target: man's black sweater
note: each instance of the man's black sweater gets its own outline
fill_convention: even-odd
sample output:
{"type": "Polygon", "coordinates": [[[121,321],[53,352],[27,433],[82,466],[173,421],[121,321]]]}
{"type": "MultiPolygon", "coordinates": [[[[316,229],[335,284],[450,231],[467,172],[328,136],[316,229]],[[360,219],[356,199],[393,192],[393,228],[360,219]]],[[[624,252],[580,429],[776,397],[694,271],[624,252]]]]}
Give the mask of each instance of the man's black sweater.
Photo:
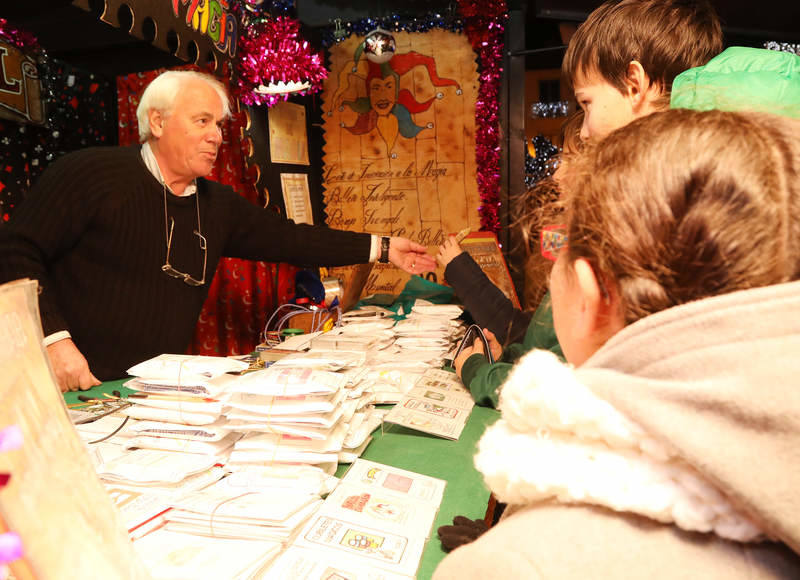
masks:
{"type": "MultiPolygon", "coordinates": [[[[306,265],[339,265],[368,262],[370,249],[370,235],[296,224],[247,201],[230,188],[201,178],[197,180],[201,229],[208,247],[206,284],[195,288],[161,271],[166,255],[164,188],[143,163],[139,146],[87,149],[64,156],[46,170],[7,224],[0,228],[0,283],[21,278],[37,279],[41,285],[40,310],[44,335],[67,329],[95,375],[102,380],[121,378],[131,365],[161,353],[181,353],[188,345],[218,263],[222,256],[306,265]]],[[[177,197],[167,191],[167,221],[175,219],[170,258],[171,266],[200,280],[204,260],[198,238],[193,232],[198,229],[195,196],[177,197]]]]}

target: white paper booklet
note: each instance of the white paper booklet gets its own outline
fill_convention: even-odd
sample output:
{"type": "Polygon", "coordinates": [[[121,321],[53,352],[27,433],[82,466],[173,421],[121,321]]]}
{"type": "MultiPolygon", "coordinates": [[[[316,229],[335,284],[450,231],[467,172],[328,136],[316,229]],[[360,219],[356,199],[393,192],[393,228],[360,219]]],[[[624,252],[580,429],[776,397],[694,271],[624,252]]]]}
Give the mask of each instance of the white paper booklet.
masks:
{"type": "Polygon", "coordinates": [[[275,415],[310,413],[327,413],[333,411],[346,394],[343,388],[331,393],[316,395],[274,396],[258,395],[250,393],[233,393],[227,397],[226,403],[231,407],[266,416],[275,415]]]}
{"type": "Polygon", "coordinates": [[[196,454],[188,454],[166,451],[139,449],[126,454],[98,467],[97,471],[99,476],[106,481],[117,481],[122,483],[145,484],[157,485],[178,483],[187,477],[209,469],[215,465],[216,459],[208,456],[196,454]]]}
{"type": "Polygon", "coordinates": [[[210,379],[229,373],[236,373],[244,371],[249,367],[248,363],[227,357],[218,357],[178,354],[163,354],[131,367],[128,371],[128,375],[150,379],[161,379],[189,384],[193,382],[202,384],[210,379]]]}
{"type": "Polygon", "coordinates": [[[208,442],[218,441],[224,438],[230,431],[222,428],[226,421],[220,418],[217,422],[203,426],[195,426],[171,422],[153,421],[137,421],[132,423],[128,428],[131,433],[137,435],[146,435],[179,439],[187,439],[208,442]]]}
{"type": "Polygon", "coordinates": [[[162,528],[135,542],[134,547],[155,580],[184,580],[196,578],[209,578],[231,580],[247,577],[262,567],[280,551],[281,543],[261,540],[239,540],[212,538],[195,535],[172,532],[162,528]]]}
{"type": "Polygon", "coordinates": [[[137,405],[132,405],[123,410],[122,413],[134,419],[162,421],[192,425],[206,425],[215,423],[220,417],[220,413],[187,412],[189,411],[182,409],[175,410],[137,405]]]}
{"type": "Polygon", "coordinates": [[[339,390],[346,384],[346,377],[334,372],[304,368],[276,368],[274,365],[266,369],[246,374],[234,380],[228,388],[228,393],[245,393],[266,396],[293,396],[323,394],[329,394],[339,390]]]}
{"type": "Polygon", "coordinates": [[[385,417],[384,421],[452,440],[458,440],[475,403],[469,393],[455,385],[461,381],[455,374],[437,369],[431,369],[422,376],[415,387],[406,394],[385,417]]]}

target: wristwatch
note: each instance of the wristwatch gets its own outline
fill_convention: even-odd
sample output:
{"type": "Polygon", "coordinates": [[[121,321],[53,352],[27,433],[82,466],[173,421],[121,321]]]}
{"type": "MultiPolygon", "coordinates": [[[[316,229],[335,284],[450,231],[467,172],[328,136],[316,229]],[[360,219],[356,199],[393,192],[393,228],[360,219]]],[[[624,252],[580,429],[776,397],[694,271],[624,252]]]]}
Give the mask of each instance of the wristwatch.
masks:
{"type": "Polygon", "coordinates": [[[389,255],[390,237],[383,236],[380,240],[381,245],[379,259],[378,257],[378,262],[384,264],[389,262],[389,255]]]}

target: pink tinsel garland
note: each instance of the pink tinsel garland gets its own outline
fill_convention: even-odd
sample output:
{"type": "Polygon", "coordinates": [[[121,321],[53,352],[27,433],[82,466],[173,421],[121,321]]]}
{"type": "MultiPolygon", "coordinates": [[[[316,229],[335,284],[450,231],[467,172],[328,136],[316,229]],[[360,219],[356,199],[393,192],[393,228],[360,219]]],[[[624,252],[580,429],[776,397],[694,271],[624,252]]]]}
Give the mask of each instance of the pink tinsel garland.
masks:
{"type": "Polygon", "coordinates": [[[476,158],[478,170],[477,178],[481,202],[479,211],[482,230],[498,233],[500,226],[498,215],[500,178],[499,158],[500,152],[498,117],[498,96],[502,72],[503,52],[503,37],[507,16],[507,5],[505,0],[485,0],[477,4],[471,0],[459,0],[459,7],[464,23],[464,29],[473,48],[478,55],[480,66],[480,85],[476,107],[476,158]]]}

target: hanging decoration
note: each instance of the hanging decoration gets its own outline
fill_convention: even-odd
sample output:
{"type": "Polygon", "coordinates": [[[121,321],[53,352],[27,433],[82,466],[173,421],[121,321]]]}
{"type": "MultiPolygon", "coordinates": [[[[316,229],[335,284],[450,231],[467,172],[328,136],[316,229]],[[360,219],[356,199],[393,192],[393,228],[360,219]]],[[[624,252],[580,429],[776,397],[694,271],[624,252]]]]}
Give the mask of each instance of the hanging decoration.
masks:
{"type": "Polygon", "coordinates": [[[800,44],[796,44],[783,42],[772,41],[768,41],[763,44],[764,49],[784,52],[788,52],[796,55],[800,55],[800,44]]]}
{"type": "Polygon", "coordinates": [[[558,166],[558,155],[560,151],[551,141],[542,135],[537,135],[531,140],[530,147],[526,148],[525,155],[525,184],[527,188],[531,188],[542,179],[552,176],[558,166]],[[535,155],[531,155],[529,150],[532,146],[535,155]]]}
{"type": "Polygon", "coordinates": [[[470,0],[458,0],[458,14],[453,3],[447,12],[424,15],[408,16],[394,13],[382,18],[367,18],[354,22],[342,23],[339,19],[323,33],[322,45],[327,47],[340,42],[354,34],[358,36],[367,36],[379,29],[386,32],[426,32],[436,28],[466,33],[480,64],[480,86],[476,108],[476,157],[478,169],[477,180],[482,204],[478,208],[482,230],[497,233],[500,228],[498,213],[501,203],[499,199],[500,177],[499,159],[500,155],[498,101],[503,58],[503,41],[507,11],[506,0],[486,0],[477,4],[470,0]]]}
{"type": "Polygon", "coordinates": [[[4,18],[0,18],[0,39],[5,40],[17,48],[28,53],[41,53],[42,51],[35,36],[27,31],[15,27],[4,18]]]}
{"type": "MultiPolygon", "coordinates": [[[[288,16],[273,16],[263,13],[260,4],[248,1],[241,15],[243,31],[239,38],[237,56],[234,63],[236,74],[235,94],[240,101],[248,105],[272,105],[281,100],[286,100],[291,93],[307,94],[319,91],[327,74],[320,54],[312,51],[310,45],[300,34],[300,22],[288,16]]],[[[288,13],[292,5],[284,2],[283,11],[288,13]]],[[[272,9],[276,9],[273,2],[272,9]]]]}
{"type": "Polygon", "coordinates": [[[371,62],[379,64],[387,62],[394,56],[396,49],[396,43],[394,37],[388,32],[382,29],[378,28],[368,34],[365,39],[363,45],[363,51],[366,58],[371,62]]]}

